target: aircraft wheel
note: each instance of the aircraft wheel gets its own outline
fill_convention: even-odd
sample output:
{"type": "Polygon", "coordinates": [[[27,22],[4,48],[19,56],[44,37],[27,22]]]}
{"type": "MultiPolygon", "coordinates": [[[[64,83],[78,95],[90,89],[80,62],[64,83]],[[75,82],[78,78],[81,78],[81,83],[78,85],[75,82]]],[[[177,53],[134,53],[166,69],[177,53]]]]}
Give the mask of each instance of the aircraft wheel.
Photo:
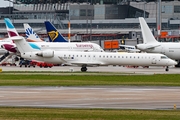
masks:
{"type": "Polygon", "coordinates": [[[81,70],[82,72],[86,72],[87,70],[87,68],[86,67],[82,67],[81,70]]]}
{"type": "Polygon", "coordinates": [[[168,65],[165,70],[165,71],[169,71],[168,65]]]}

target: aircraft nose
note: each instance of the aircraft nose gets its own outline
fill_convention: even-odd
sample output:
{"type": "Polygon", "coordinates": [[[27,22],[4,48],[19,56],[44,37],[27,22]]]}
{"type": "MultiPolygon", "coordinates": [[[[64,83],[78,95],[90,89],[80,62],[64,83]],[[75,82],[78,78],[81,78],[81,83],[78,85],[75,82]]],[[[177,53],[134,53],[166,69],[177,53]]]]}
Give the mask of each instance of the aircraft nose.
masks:
{"type": "Polygon", "coordinates": [[[175,66],[176,65],[179,63],[173,60],[175,66]]]}
{"type": "Polygon", "coordinates": [[[177,65],[178,63],[174,60],[170,60],[169,65],[177,65]]]}

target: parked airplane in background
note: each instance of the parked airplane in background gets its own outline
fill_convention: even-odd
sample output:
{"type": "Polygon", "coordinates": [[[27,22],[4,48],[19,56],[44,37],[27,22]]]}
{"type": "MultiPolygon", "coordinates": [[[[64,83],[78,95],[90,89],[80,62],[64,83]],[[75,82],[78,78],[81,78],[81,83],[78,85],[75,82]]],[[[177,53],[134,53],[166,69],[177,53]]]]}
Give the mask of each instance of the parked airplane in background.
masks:
{"type": "MultiPolygon", "coordinates": [[[[104,50],[97,44],[89,42],[82,42],[84,43],[79,42],[75,42],[71,43],[65,42],[62,43],[58,42],[29,42],[29,44],[30,44],[32,48],[37,49],[43,50],[48,49],[62,50],[69,51],[85,51],[89,52],[87,51],[103,52],[104,50]]],[[[4,19],[6,24],[7,30],[10,36],[11,37],[15,36],[19,36],[19,35],[16,30],[11,21],[9,20],[11,19],[6,18],[4,19]]],[[[2,45],[2,47],[9,51],[10,49],[11,51],[12,52],[17,52],[16,45],[14,44],[6,44],[2,45]]]]}
{"type": "Polygon", "coordinates": [[[39,37],[29,25],[30,24],[25,23],[23,24],[24,26],[25,32],[27,41],[30,42],[45,42],[39,38],[39,37]]]}
{"type": "Polygon", "coordinates": [[[168,42],[158,42],[153,35],[145,20],[143,19],[145,18],[140,17],[139,19],[142,33],[143,39],[143,44],[140,44],[136,45],[136,48],[142,51],[144,51],[150,53],[161,53],[165,55],[170,58],[178,61],[178,65],[177,63],[176,67],[180,67],[180,43],[168,42]]]}
{"type": "Polygon", "coordinates": [[[47,50],[41,50],[33,49],[26,41],[23,37],[17,36],[18,37],[13,37],[10,39],[14,40],[15,44],[16,44],[18,49],[20,52],[22,57],[26,59],[41,61],[49,63],[58,64],[62,64],[77,65],[82,67],[81,70],[83,72],[87,71],[87,66],[95,66],[114,65],[126,65],[145,66],[166,66],[166,71],[169,71],[168,66],[171,66],[177,64],[175,61],[170,59],[164,55],[160,54],[156,54],[138,53],[124,53],[124,54],[105,52],[86,52],[66,51],[59,51],[51,49],[47,50]]]}
{"type": "Polygon", "coordinates": [[[44,23],[46,28],[49,39],[50,42],[67,42],[69,41],[65,39],[60,33],[61,32],[58,32],[54,25],[50,22],[49,21],[45,21],[44,23]]]}
{"type": "Polygon", "coordinates": [[[138,48],[137,50],[135,46],[127,45],[119,45],[119,48],[127,51],[128,52],[140,52],[140,50],[138,48]]]}

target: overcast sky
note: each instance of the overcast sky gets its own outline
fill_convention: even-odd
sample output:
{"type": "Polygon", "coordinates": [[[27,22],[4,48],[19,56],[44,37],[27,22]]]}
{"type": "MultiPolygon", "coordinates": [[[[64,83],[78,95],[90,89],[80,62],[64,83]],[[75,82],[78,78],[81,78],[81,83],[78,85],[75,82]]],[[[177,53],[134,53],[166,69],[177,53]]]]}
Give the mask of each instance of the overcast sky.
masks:
{"type": "MultiPolygon", "coordinates": [[[[0,1],[0,7],[8,7],[9,5],[9,1],[1,0],[0,1]]],[[[12,3],[10,1],[10,6],[12,6],[12,3]]],[[[12,0],[12,1],[13,1],[14,0],[12,0]]]]}

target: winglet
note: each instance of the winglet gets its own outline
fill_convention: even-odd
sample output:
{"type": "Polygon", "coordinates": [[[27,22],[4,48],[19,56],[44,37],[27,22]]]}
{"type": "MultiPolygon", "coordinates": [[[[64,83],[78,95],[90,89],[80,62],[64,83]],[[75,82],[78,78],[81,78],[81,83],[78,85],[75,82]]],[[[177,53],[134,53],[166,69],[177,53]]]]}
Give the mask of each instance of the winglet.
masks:
{"type": "Polygon", "coordinates": [[[143,39],[144,44],[151,43],[157,43],[157,41],[153,35],[151,31],[143,17],[139,17],[139,20],[141,28],[143,39]]]}
{"type": "Polygon", "coordinates": [[[46,28],[49,39],[50,42],[68,42],[57,30],[53,24],[48,21],[43,22],[45,23],[46,28]]]}
{"type": "Polygon", "coordinates": [[[29,24],[25,23],[23,24],[24,26],[26,37],[28,42],[42,42],[42,41],[39,37],[30,26],[29,24]]]}

